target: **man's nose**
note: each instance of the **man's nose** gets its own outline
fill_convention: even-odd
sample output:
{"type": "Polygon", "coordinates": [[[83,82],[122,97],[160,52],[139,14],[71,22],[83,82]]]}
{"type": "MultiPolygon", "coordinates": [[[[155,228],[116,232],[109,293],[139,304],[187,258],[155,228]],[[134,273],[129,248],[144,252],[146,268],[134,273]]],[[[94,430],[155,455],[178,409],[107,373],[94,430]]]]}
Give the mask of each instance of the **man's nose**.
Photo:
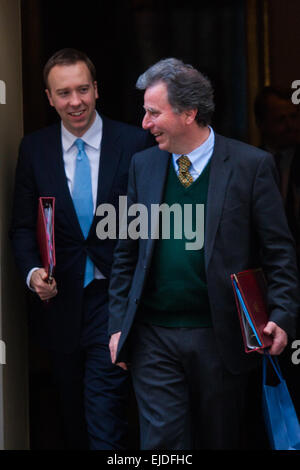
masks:
{"type": "Polygon", "coordinates": [[[147,113],[146,113],[143,119],[142,124],[143,129],[148,130],[150,129],[152,124],[151,121],[148,116],[147,113]]]}
{"type": "Polygon", "coordinates": [[[75,92],[71,94],[70,100],[70,104],[73,106],[77,106],[81,104],[81,99],[78,93],[76,92],[75,92]]]}

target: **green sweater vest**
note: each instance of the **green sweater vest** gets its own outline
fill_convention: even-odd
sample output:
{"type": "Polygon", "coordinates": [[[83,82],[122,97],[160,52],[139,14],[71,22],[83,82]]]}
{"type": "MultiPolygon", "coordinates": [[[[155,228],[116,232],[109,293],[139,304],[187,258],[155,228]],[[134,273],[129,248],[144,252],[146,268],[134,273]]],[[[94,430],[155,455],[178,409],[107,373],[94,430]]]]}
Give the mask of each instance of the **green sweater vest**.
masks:
{"type": "MultiPolygon", "coordinates": [[[[192,243],[196,240],[186,239],[183,223],[184,217],[184,204],[189,204],[193,206],[192,217],[192,222],[189,218],[189,224],[194,232],[196,228],[196,204],[203,204],[205,213],[207,198],[210,165],[208,164],[199,177],[187,189],[181,184],[171,162],[169,166],[169,170],[165,190],[164,201],[169,207],[173,204],[180,204],[182,211],[182,235],[181,239],[174,238],[174,223],[171,215],[170,230],[170,239],[159,238],[156,242],[150,272],[141,301],[139,312],[139,320],[158,325],[170,327],[212,327],[206,281],[204,257],[204,248],[190,250],[186,250],[186,243],[192,243]]],[[[203,223],[197,230],[204,230],[203,223]]],[[[161,219],[160,221],[160,236],[161,234],[161,219]]]]}

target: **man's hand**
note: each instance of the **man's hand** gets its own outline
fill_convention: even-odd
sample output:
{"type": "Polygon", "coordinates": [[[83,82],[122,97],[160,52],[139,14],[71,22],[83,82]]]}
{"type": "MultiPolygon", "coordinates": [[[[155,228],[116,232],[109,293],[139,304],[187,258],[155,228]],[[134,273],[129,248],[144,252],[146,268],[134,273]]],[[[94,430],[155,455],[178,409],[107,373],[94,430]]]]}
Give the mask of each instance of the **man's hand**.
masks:
{"type": "MultiPolygon", "coordinates": [[[[269,321],[265,327],[263,331],[266,335],[271,336],[273,339],[273,343],[271,347],[270,347],[268,351],[270,355],[279,355],[283,351],[286,346],[288,341],[288,337],[286,332],[275,323],[271,321],[269,321]]],[[[258,351],[262,353],[264,352],[262,351],[258,351]]]]}
{"type": "Polygon", "coordinates": [[[48,300],[57,295],[57,287],[55,279],[52,280],[51,285],[47,280],[47,273],[44,268],[40,268],[32,273],[30,281],[30,285],[35,291],[40,298],[40,299],[44,301],[48,300]]]}
{"type": "Polygon", "coordinates": [[[121,331],[113,334],[112,334],[110,339],[109,346],[111,357],[112,363],[114,363],[125,370],[127,370],[127,366],[126,363],[122,362],[116,363],[116,357],[119,340],[121,335],[121,331]]]}

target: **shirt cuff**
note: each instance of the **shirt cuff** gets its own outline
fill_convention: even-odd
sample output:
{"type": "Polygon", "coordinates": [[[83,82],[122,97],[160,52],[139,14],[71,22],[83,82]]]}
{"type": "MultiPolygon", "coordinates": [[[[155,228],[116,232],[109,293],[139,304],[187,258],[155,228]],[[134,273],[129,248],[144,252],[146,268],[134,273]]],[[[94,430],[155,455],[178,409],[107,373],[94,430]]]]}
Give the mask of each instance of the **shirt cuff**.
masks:
{"type": "Polygon", "coordinates": [[[41,268],[35,267],[31,269],[28,274],[26,279],[26,283],[29,289],[33,292],[35,292],[35,289],[32,288],[30,284],[32,273],[33,275],[33,272],[41,268]]]}

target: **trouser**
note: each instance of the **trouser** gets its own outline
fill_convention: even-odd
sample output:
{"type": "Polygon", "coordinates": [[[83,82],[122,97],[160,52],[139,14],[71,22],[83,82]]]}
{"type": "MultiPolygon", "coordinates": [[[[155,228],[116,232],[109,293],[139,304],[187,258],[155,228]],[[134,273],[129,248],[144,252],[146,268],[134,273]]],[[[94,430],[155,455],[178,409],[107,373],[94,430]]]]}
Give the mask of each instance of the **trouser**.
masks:
{"type": "Polygon", "coordinates": [[[137,323],[132,330],[132,347],[131,370],[139,411],[142,449],[162,449],[166,450],[187,449],[239,449],[242,434],[246,381],[246,375],[232,375],[225,369],[218,352],[212,328],[169,328],[145,324],[137,323]]]}
{"type": "Polygon", "coordinates": [[[97,450],[123,449],[126,445],[127,423],[126,411],[128,396],[128,373],[117,366],[112,364],[108,347],[107,322],[108,313],[107,294],[108,286],[106,280],[92,282],[85,290],[84,297],[82,330],[80,346],[73,354],[52,353],[53,370],[60,396],[61,409],[68,448],[77,449],[87,448],[97,450]]]}

